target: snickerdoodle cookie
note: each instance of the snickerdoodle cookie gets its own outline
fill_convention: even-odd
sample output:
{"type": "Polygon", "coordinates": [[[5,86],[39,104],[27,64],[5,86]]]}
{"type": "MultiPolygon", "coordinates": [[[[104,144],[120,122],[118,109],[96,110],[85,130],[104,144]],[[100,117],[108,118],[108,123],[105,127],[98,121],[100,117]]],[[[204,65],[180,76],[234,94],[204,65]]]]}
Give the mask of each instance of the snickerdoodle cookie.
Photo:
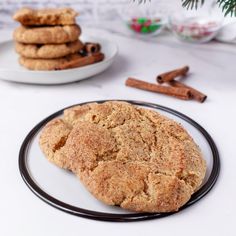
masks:
{"type": "Polygon", "coordinates": [[[77,59],[82,57],[80,54],[76,53],[75,54],[71,54],[67,56],[59,58],[49,59],[37,59],[29,58],[22,56],[20,56],[19,61],[20,65],[21,65],[28,69],[33,70],[47,70],[45,71],[52,70],[56,70],[63,66],[65,64],[71,62],[78,60],[77,59]]]}
{"type": "Polygon", "coordinates": [[[206,165],[200,150],[192,138],[182,126],[174,121],[156,112],[131,105],[127,103],[111,101],[100,104],[94,103],[70,108],[64,111],[63,117],[52,120],[44,128],[40,137],[40,147],[48,159],[59,167],[70,170],[77,175],[90,192],[98,199],[109,205],[117,205],[129,210],[141,212],[167,212],[176,211],[188,201],[193,193],[198,189],[204,178],[206,170],[206,165]]]}
{"type": "Polygon", "coordinates": [[[13,34],[14,40],[18,42],[29,44],[59,44],[76,41],[80,35],[81,34],[81,30],[79,26],[77,25],[68,25],[64,26],[50,26],[30,27],[20,26],[16,28],[13,34]]]}
{"type": "Polygon", "coordinates": [[[32,26],[41,25],[72,25],[76,23],[75,18],[78,14],[77,12],[70,8],[61,8],[49,9],[51,8],[45,9],[37,9],[25,8],[21,8],[14,14],[13,19],[19,22],[23,25],[30,25],[28,26],[34,25],[32,26]]]}
{"type": "Polygon", "coordinates": [[[60,44],[27,44],[16,42],[15,45],[16,52],[22,56],[30,58],[34,58],[49,59],[64,57],[64,56],[78,52],[84,47],[83,43],[79,40],[70,43],[60,44]]]}

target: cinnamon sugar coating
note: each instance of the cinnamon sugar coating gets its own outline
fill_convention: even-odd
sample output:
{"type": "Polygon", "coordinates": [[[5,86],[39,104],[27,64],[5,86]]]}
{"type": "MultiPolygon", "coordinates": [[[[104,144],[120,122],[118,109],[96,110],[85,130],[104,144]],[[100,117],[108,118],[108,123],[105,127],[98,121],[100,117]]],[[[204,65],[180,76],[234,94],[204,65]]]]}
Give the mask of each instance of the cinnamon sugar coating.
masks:
{"type": "Polygon", "coordinates": [[[63,117],[50,121],[43,129],[40,138],[40,146],[46,157],[53,163],[60,167],[72,171],[96,198],[109,205],[116,205],[129,210],[139,212],[169,212],[176,211],[188,201],[193,193],[198,189],[204,178],[206,171],[206,164],[198,147],[192,138],[182,126],[174,121],[154,111],[142,108],[123,102],[110,101],[102,104],[93,103],[81,106],[75,106],[64,111],[63,117]]]}

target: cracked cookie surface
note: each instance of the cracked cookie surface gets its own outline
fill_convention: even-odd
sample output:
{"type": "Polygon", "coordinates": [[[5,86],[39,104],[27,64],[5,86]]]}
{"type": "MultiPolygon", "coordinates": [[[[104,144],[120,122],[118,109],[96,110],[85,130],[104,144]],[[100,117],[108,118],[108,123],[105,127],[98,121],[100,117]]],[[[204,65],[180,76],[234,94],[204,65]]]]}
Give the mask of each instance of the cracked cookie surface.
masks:
{"type": "Polygon", "coordinates": [[[13,19],[19,22],[23,25],[72,25],[76,23],[76,19],[74,18],[79,14],[76,12],[71,8],[60,8],[54,9],[50,8],[42,9],[33,9],[25,7],[20,9],[14,14],[13,19]]]}
{"type": "Polygon", "coordinates": [[[81,28],[77,25],[67,25],[65,26],[50,26],[30,27],[20,26],[16,28],[13,34],[13,36],[14,40],[21,43],[32,44],[60,44],[64,43],[73,42],[77,40],[81,33],[81,28]]]}
{"type": "Polygon", "coordinates": [[[82,49],[84,45],[83,44],[80,40],[78,40],[73,42],[62,44],[27,44],[16,42],[15,43],[15,48],[16,52],[22,56],[30,58],[41,59],[51,59],[63,57],[78,52],[82,49]]]}
{"type": "Polygon", "coordinates": [[[199,148],[184,128],[172,120],[156,112],[123,102],[110,101],[102,104],[93,103],[81,106],[76,106],[65,110],[62,118],[54,119],[45,126],[40,137],[40,147],[48,159],[59,167],[67,169],[77,175],[89,191],[98,199],[109,205],[118,205],[126,209],[139,212],[167,212],[176,211],[188,201],[193,193],[198,189],[204,178],[206,170],[206,165],[199,148]]]}
{"type": "Polygon", "coordinates": [[[82,57],[80,54],[76,53],[75,54],[71,54],[60,58],[48,59],[43,59],[29,58],[22,56],[19,57],[19,64],[23,66],[30,70],[46,70],[44,71],[52,70],[56,70],[61,66],[65,65],[66,63],[75,61],[82,57]]]}

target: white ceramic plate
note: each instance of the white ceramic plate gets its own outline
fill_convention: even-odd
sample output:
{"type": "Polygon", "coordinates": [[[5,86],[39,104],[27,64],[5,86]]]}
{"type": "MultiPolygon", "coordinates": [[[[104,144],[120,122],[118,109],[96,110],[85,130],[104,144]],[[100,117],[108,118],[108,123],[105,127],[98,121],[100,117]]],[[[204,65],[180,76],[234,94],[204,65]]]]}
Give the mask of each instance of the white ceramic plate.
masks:
{"type": "Polygon", "coordinates": [[[18,55],[14,49],[14,42],[11,40],[0,43],[0,79],[5,80],[24,83],[45,84],[59,84],[68,83],[84,79],[93,76],[102,72],[108,68],[113,62],[118,52],[118,48],[116,44],[107,40],[93,37],[86,37],[82,36],[82,41],[87,41],[96,42],[100,43],[102,47],[102,51],[105,55],[105,59],[101,62],[95,64],[73,69],[62,70],[58,71],[34,71],[28,70],[19,65],[18,60],[18,55]]]}
{"type": "MultiPolygon", "coordinates": [[[[163,214],[157,213],[150,214],[146,213],[132,213],[118,207],[108,206],[99,201],[88,192],[75,175],[54,165],[47,160],[40,149],[39,144],[39,135],[41,130],[47,122],[54,118],[62,115],[63,110],[62,110],[53,114],[39,123],[38,125],[34,127],[27,137],[22,145],[19,157],[19,164],[21,175],[28,186],[36,195],[49,204],[59,209],[67,212],[76,215],[98,220],[121,221],[131,221],[163,217],[174,213],[163,214]]],[[[217,149],[211,137],[202,127],[192,120],[179,112],[155,104],[133,101],[126,101],[133,104],[155,110],[169,117],[182,124],[194,139],[201,149],[204,157],[207,163],[207,173],[201,188],[193,195],[188,203],[180,209],[181,210],[193,204],[207,194],[215,183],[218,176],[220,163],[217,149]]]]}

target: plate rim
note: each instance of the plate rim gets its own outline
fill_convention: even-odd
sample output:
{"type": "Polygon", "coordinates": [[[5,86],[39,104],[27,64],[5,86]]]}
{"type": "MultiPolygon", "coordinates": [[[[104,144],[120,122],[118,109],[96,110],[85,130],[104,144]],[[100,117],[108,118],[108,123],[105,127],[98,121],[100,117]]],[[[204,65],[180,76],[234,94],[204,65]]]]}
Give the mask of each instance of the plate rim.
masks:
{"type": "Polygon", "coordinates": [[[180,112],[168,107],[153,103],[134,100],[112,99],[106,100],[99,100],[84,102],[72,105],[59,110],[50,115],[45,118],[32,128],[25,138],[21,146],[19,153],[18,165],[21,176],[25,183],[28,187],[35,195],[48,204],[60,210],[70,214],[78,216],[95,220],[104,221],[121,222],[140,221],[161,218],[177,213],[187,208],[197,202],[202,198],[212,189],[216,182],[218,178],[220,171],[220,159],[218,150],[214,141],[210,134],[199,124],[191,118],[180,112]],[[189,201],[176,212],[164,213],[130,213],[124,214],[108,213],[96,211],[89,210],[71,205],[63,202],[59,200],[48,194],[37,185],[30,175],[26,164],[27,162],[27,152],[33,138],[44,125],[51,120],[62,114],[64,110],[77,105],[83,105],[94,102],[99,103],[103,103],[109,101],[116,101],[127,102],[133,105],[137,105],[156,109],[164,111],[180,118],[184,120],[197,129],[204,137],[208,143],[210,147],[212,155],[213,163],[211,172],[209,177],[206,183],[196,192],[192,195],[189,201]]]}

